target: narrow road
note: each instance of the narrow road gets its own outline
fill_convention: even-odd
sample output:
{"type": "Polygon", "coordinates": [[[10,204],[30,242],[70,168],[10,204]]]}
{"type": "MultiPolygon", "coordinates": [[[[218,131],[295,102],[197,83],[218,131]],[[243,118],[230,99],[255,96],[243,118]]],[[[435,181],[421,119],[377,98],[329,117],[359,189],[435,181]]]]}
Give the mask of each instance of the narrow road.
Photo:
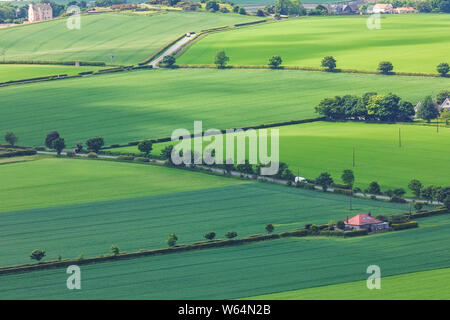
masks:
{"type": "MultiPolygon", "coordinates": [[[[240,176],[245,177],[250,179],[264,181],[284,185],[288,184],[286,180],[275,179],[268,176],[257,176],[249,174],[244,174],[235,171],[231,171],[230,174],[233,176],[240,176]]],[[[376,199],[389,201],[391,199],[387,196],[381,195],[377,195],[358,193],[354,193],[354,197],[365,198],[372,198],[374,195],[376,199]]],[[[428,202],[424,200],[420,199],[404,198],[405,202],[420,202],[426,204],[439,205],[443,205],[443,203],[436,201],[428,202]]],[[[197,165],[197,167],[213,172],[222,174],[226,174],[226,170],[222,169],[209,167],[202,165],[197,165]]],[[[119,156],[103,155],[99,154],[97,158],[110,159],[117,159],[119,156]]],[[[38,154],[57,155],[57,153],[55,152],[37,151],[38,154]]],[[[164,164],[166,161],[154,159],[150,159],[150,162],[164,164]]],[[[326,192],[334,192],[334,188],[328,188],[326,192]]],[[[77,156],[82,157],[87,157],[87,154],[77,154],[77,156]]],[[[318,186],[314,186],[316,190],[322,190],[322,187],[318,186]]],[[[62,152],[61,155],[67,155],[67,152],[62,152]]]]}
{"type": "Polygon", "coordinates": [[[170,47],[158,57],[154,60],[149,63],[152,67],[153,68],[159,68],[158,64],[165,56],[170,55],[177,52],[180,48],[188,42],[193,40],[197,35],[193,33],[188,36],[188,35],[178,41],[173,45],[170,47]]]}

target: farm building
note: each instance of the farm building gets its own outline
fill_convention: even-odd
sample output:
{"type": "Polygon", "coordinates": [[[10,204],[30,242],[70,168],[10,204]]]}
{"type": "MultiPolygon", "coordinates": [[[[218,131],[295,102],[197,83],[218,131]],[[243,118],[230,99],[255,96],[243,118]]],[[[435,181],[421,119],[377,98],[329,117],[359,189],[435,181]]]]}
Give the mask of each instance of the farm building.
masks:
{"type": "Polygon", "coordinates": [[[30,23],[35,22],[50,20],[54,17],[53,16],[52,7],[47,3],[41,3],[39,4],[29,4],[28,15],[28,20],[30,23]]]}
{"type": "Polygon", "coordinates": [[[442,103],[440,107],[440,111],[449,110],[450,110],[450,98],[446,98],[443,103],[442,103]]]}
{"type": "Polygon", "coordinates": [[[381,231],[389,229],[389,223],[373,218],[370,213],[366,214],[359,214],[349,219],[348,216],[344,222],[345,224],[346,230],[350,230],[354,229],[359,230],[365,229],[369,229],[369,231],[381,231]]]}
{"type": "Polygon", "coordinates": [[[390,4],[376,4],[373,6],[372,13],[392,13],[393,11],[393,6],[390,4]]]}
{"type": "Polygon", "coordinates": [[[413,13],[418,12],[413,8],[415,7],[398,7],[393,9],[393,12],[398,14],[407,13],[413,13]]]}

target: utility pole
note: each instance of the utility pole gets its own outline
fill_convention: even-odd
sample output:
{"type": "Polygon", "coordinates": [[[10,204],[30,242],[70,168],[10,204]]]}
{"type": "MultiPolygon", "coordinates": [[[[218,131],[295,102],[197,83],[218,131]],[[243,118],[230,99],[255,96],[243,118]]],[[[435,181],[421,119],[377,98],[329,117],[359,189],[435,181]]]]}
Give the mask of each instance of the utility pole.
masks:
{"type": "Polygon", "coordinates": [[[352,164],[354,168],[355,166],[355,149],[353,146],[353,164],[352,164]]]}
{"type": "Polygon", "coordinates": [[[110,60],[112,66],[113,64],[114,58],[114,54],[112,53],[110,53],[110,60]]]}
{"type": "Polygon", "coordinates": [[[399,134],[398,132],[399,136],[399,147],[401,148],[402,147],[401,136],[401,128],[399,128],[399,134]]]}
{"type": "Polygon", "coordinates": [[[439,116],[437,119],[437,125],[436,129],[437,131],[435,132],[439,133],[439,116]]]}

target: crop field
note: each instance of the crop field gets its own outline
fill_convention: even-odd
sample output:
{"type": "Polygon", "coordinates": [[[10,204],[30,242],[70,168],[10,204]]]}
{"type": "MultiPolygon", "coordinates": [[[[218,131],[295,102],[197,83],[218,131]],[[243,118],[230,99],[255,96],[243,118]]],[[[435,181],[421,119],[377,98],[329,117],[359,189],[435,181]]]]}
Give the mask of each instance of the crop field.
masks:
{"type": "MultiPolygon", "coordinates": [[[[239,180],[223,178],[181,171],[177,169],[157,168],[165,171],[165,176],[176,175],[179,189],[188,187],[179,180],[193,181],[191,191],[179,192],[173,187],[173,193],[167,193],[167,189],[175,180],[167,182],[152,177],[153,167],[140,165],[148,172],[142,179],[149,179],[147,194],[157,187],[163,190],[154,191],[153,195],[138,197],[138,192],[131,198],[109,201],[93,202],[49,207],[55,203],[49,180],[39,193],[49,194],[46,208],[6,212],[0,213],[0,245],[2,252],[0,259],[0,266],[29,262],[29,252],[37,247],[45,248],[49,259],[55,259],[60,255],[64,258],[76,258],[80,253],[90,257],[108,253],[110,246],[116,243],[124,252],[136,251],[143,248],[150,249],[166,247],[165,241],[168,234],[176,233],[180,243],[190,243],[203,240],[203,235],[210,231],[216,232],[218,238],[223,238],[226,232],[235,231],[242,237],[265,232],[264,227],[268,222],[274,224],[278,233],[301,227],[308,223],[327,223],[331,220],[344,220],[346,215],[358,212],[371,212],[375,215],[382,214],[402,213],[407,211],[407,205],[360,199],[354,199],[352,212],[348,210],[350,198],[333,194],[289,188],[283,186],[260,183],[249,183],[239,184],[239,180]],[[202,188],[195,185],[195,178],[204,180],[202,188]],[[208,180],[216,181],[216,184],[206,185],[208,180]],[[221,182],[224,186],[218,187],[221,182]]],[[[124,169],[116,168],[119,179],[108,187],[94,189],[96,179],[89,174],[100,167],[94,167],[84,175],[81,170],[77,171],[79,181],[91,179],[83,185],[69,176],[59,183],[54,183],[54,187],[76,196],[78,188],[85,188],[84,193],[94,190],[104,190],[104,197],[111,196],[109,192],[120,185],[120,175],[127,176],[130,182],[124,183],[127,187],[133,182],[137,185],[145,185],[129,173],[135,165],[117,163],[124,169]]],[[[6,195],[2,203],[8,202],[8,198],[20,197],[26,199],[27,194],[19,191],[27,188],[23,186],[6,195]]],[[[45,176],[46,171],[42,170],[35,178],[45,176]]],[[[108,165],[101,160],[104,171],[108,171],[108,165]]],[[[98,178],[104,185],[112,180],[98,178]]],[[[72,160],[76,162],[101,162],[85,160],[72,160]]],[[[21,163],[14,166],[24,166],[30,163],[21,163]]],[[[96,191],[97,197],[101,197],[101,193],[96,191]]]]}
{"type": "MultiPolygon", "coordinates": [[[[0,216],[1,212],[90,202],[177,192],[238,184],[243,182],[233,179],[225,179],[211,175],[199,174],[192,172],[175,170],[164,167],[152,166],[141,164],[122,163],[109,161],[76,160],[38,157],[39,160],[5,164],[0,165],[0,174],[2,181],[0,188],[0,216]]],[[[19,158],[8,158],[13,161],[19,158]]]]}
{"type": "Polygon", "coordinates": [[[395,71],[436,73],[436,66],[442,62],[448,62],[448,53],[450,49],[450,17],[446,15],[426,15],[409,14],[405,15],[381,15],[381,29],[368,30],[366,23],[368,16],[306,17],[262,25],[212,34],[197,42],[178,59],[179,64],[212,64],[216,50],[225,50],[231,65],[267,65],[270,56],[278,55],[282,57],[284,65],[319,67],[322,57],[331,55],[336,58],[338,68],[365,70],[376,70],[380,61],[389,61],[393,63],[395,71]]]}
{"type": "Polygon", "coordinates": [[[373,300],[377,299],[384,300],[402,300],[406,299],[411,300],[417,299],[418,300],[428,299],[435,300],[446,300],[450,299],[449,281],[450,281],[450,268],[410,273],[382,278],[381,290],[368,290],[366,286],[366,281],[360,281],[320,287],[278,293],[252,297],[248,299],[263,300],[336,300],[373,300]]]}
{"type": "Polygon", "coordinates": [[[174,12],[144,16],[131,14],[107,14],[81,15],[81,29],[68,29],[66,25],[67,19],[56,19],[52,21],[4,29],[0,29],[0,47],[6,49],[6,60],[65,60],[100,61],[111,64],[111,54],[114,56],[112,64],[136,64],[152,54],[161,47],[184,33],[257,20],[259,18],[230,14],[218,14],[187,12],[180,13],[174,12]]]}
{"type": "MultiPolygon", "coordinates": [[[[421,228],[349,239],[311,238],[283,239],[241,246],[204,250],[91,265],[81,267],[83,276],[83,290],[67,290],[65,286],[67,275],[64,269],[48,270],[0,277],[0,298],[19,299],[90,299],[228,299],[249,297],[266,294],[363,280],[367,278],[366,267],[375,264],[380,266],[383,277],[407,273],[450,267],[450,223],[449,216],[420,219],[421,228]]],[[[417,297],[418,293],[409,291],[410,296],[417,297]]]]}
{"type": "Polygon", "coordinates": [[[323,98],[347,94],[362,94],[366,92],[394,93],[412,102],[417,102],[425,96],[449,87],[449,79],[440,78],[407,77],[352,74],[331,74],[323,72],[256,70],[228,70],[182,69],[178,70],[153,70],[104,75],[87,78],[46,82],[0,88],[2,99],[0,132],[14,131],[24,145],[42,145],[46,134],[55,129],[65,138],[67,147],[95,136],[103,136],[107,145],[144,139],[170,136],[173,130],[180,128],[192,129],[194,120],[202,120],[204,129],[211,128],[222,129],[317,117],[313,109],[323,98]],[[33,117],[23,117],[29,114],[33,117]]]}
{"type": "MultiPolygon", "coordinates": [[[[352,169],[355,174],[355,186],[366,189],[371,181],[377,181],[383,189],[403,188],[409,193],[407,186],[411,179],[417,179],[426,185],[449,185],[450,170],[445,166],[439,166],[438,170],[430,163],[450,162],[450,154],[445,150],[450,150],[450,127],[440,127],[438,134],[435,127],[416,124],[376,124],[348,122],[315,122],[310,123],[278,127],[280,135],[280,161],[285,162],[294,173],[300,172],[300,176],[312,179],[316,178],[320,173],[326,171],[330,173],[337,182],[341,183],[340,178],[343,170],[352,169]],[[353,148],[355,148],[355,167],[353,167],[353,148]],[[399,147],[399,128],[400,132],[401,147],[399,147]]],[[[130,146],[110,150],[125,153],[139,153],[137,146],[130,146]]],[[[171,142],[154,145],[153,155],[159,155],[162,149],[168,145],[177,143],[171,142]]],[[[203,142],[203,149],[207,146],[209,142],[203,142]]]]}
{"type": "Polygon", "coordinates": [[[99,67],[87,66],[74,67],[76,66],[41,65],[6,65],[0,64],[0,82],[19,80],[32,78],[66,74],[70,76],[81,72],[92,71],[96,71],[103,68],[99,67]]]}

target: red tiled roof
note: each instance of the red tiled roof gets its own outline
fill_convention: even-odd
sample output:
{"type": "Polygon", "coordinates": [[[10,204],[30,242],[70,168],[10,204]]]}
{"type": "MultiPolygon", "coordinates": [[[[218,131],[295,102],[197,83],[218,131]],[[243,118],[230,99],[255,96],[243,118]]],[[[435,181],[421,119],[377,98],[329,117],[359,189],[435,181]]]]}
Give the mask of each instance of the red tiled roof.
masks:
{"type": "Polygon", "coordinates": [[[379,223],[382,223],[383,221],[378,220],[367,214],[359,214],[344,222],[346,223],[346,224],[359,226],[363,225],[379,223]]]}

